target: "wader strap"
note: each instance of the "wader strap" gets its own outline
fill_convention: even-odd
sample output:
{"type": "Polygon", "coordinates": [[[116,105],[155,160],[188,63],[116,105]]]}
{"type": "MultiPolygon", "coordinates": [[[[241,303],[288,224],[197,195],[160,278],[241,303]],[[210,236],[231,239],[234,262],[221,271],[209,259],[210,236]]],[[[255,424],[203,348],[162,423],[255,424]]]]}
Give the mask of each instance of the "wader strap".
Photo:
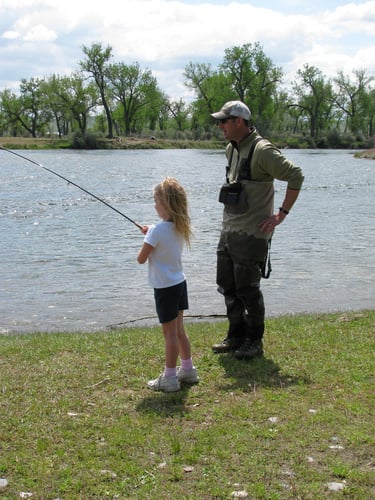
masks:
{"type": "Polygon", "coordinates": [[[263,137],[259,137],[254,140],[252,145],[249,151],[247,162],[249,170],[249,180],[251,180],[251,163],[253,154],[256,146],[259,141],[263,140],[263,137]]]}
{"type": "Polygon", "coordinates": [[[267,279],[268,279],[272,271],[271,260],[270,253],[271,255],[271,237],[268,241],[266,256],[266,257],[263,264],[261,268],[261,274],[262,278],[267,279]]]}
{"type": "Polygon", "coordinates": [[[258,142],[260,142],[264,138],[260,136],[256,138],[255,138],[249,150],[249,152],[247,158],[243,159],[241,162],[237,176],[237,180],[239,181],[244,180],[250,180],[252,179],[251,168],[252,159],[255,148],[258,142]]]}
{"type": "Polygon", "coordinates": [[[234,148],[232,145],[231,152],[228,164],[226,167],[226,182],[229,183],[229,173],[233,156],[234,148]]]}
{"type": "MultiPolygon", "coordinates": [[[[246,180],[251,180],[251,163],[254,151],[257,143],[264,139],[260,136],[253,140],[253,142],[249,150],[248,157],[244,160],[242,160],[241,164],[240,169],[237,176],[237,181],[246,180]]],[[[226,167],[226,182],[229,183],[229,173],[231,166],[233,155],[234,150],[234,146],[232,145],[230,156],[228,163],[226,167]]]]}

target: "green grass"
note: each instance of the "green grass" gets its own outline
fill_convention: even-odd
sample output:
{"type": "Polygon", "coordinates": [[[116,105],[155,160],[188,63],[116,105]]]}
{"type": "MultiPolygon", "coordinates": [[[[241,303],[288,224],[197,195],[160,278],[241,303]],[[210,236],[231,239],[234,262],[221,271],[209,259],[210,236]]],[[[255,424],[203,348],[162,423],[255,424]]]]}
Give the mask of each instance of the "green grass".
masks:
{"type": "Polygon", "coordinates": [[[93,333],[40,333],[0,337],[0,477],[9,483],[0,490],[0,498],[18,499],[21,492],[29,492],[37,499],[177,499],[230,499],[237,492],[246,492],[250,499],[317,499],[332,498],[371,499],[375,497],[374,460],[374,338],[375,310],[333,314],[286,316],[267,319],[264,358],[251,362],[237,361],[230,355],[213,355],[210,345],[225,336],[226,322],[187,324],[195,361],[201,378],[200,384],[172,394],[154,393],[145,388],[147,380],[158,375],[163,365],[163,339],[159,328],[131,328],[93,333]],[[343,483],[346,488],[333,494],[327,486],[331,482],[343,483]]]}

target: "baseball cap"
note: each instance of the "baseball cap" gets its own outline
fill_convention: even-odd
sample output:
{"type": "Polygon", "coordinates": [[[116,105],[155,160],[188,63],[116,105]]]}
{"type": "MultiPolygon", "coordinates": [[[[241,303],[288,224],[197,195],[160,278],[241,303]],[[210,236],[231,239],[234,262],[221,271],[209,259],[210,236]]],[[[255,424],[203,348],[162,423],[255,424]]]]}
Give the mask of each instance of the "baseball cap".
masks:
{"type": "Polygon", "coordinates": [[[247,106],[243,102],[239,101],[229,101],[223,105],[220,111],[210,114],[213,118],[218,120],[227,118],[230,116],[236,117],[240,117],[246,120],[250,120],[251,112],[247,106]]]}

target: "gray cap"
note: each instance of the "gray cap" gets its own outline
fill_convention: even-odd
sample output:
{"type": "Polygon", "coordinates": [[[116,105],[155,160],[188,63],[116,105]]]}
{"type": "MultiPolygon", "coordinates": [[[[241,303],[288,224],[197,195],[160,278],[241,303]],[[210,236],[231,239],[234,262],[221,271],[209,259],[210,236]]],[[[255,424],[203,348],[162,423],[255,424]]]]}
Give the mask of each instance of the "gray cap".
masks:
{"type": "Polygon", "coordinates": [[[240,117],[246,120],[250,120],[251,112],[247,106],[243,102],[239,101],[230,101],[225,103],[221,110],[217,112],[210,114],[213,118],[218,120],[227,118],[231,116],[236,117],[240,117]]]}

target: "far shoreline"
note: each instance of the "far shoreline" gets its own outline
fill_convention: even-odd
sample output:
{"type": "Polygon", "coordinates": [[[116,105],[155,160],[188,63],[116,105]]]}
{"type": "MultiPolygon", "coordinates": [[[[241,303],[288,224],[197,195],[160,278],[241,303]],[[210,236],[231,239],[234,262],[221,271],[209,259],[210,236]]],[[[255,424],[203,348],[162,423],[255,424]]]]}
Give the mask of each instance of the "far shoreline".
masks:
{"type": "Polygon", "coordinates": [[[0,146],[7,149],[44,150],[58,149],[79,150],[114,150],[171,149],[225,149],[225,140],[208,140],[168,139],[161,139],[150,136],[147,137],[116,137],[112,139],[104,138],[96,139],[97,148],[76,148],[72,147],[70,139],[61,138],[63,139],[8,137],[0,137],[0,146]]]}
{"type": "MultiPolygon", "coordinates": [[[[143,138],[129,137],[116,137],[112,139],[99,139],[97,150],[128,150],[171,149],[210,149],[215,150],[220,149],[224,150],[226,143],[223,141],[213,139],[200,141],[184,139],[179,140],[175,139],[159,139],[152,136],[143,138]]],[[[82,150],[90,148],[77,149],[72,147],[68,139],[33,138],[15,137],[0,137],[0,147],[7,149],[42,150],[60,149],[76,150],[82,150]]],[[[375,148],[365,150],[359,149],[354,154],[355,157],[361,159],[375,159],[375,148]]],[[[285,148],[279,144],[280,149],[285,148]]],[[[333,150],[333,148],[327,148],[327,150],[333,150]]]]}

